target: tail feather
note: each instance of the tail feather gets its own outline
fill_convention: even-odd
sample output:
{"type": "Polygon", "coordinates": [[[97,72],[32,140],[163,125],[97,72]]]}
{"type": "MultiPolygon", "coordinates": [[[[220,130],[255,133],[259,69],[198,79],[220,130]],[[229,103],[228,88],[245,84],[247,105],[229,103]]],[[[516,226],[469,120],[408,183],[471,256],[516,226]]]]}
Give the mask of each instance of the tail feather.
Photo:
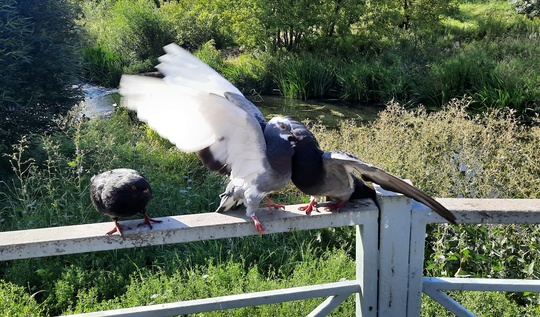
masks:
{"type": "Polygon", "coordinates": [[[223,212],[231,210],[235,210],[239,208],[243,203],[243,199],[237,200],[233,199],[233,195],[225,192],[220,195],[221,200],[220,204],[216,210],[216,212],[223,212]]]}

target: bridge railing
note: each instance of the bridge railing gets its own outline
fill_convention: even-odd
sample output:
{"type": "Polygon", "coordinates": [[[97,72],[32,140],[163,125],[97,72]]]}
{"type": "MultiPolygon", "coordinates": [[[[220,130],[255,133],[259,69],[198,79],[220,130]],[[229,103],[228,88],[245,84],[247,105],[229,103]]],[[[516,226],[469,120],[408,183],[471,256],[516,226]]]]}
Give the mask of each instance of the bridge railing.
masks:
{"type": "MultiPolygon", "coordinates": [[[[423,278],[423,271],[426,225],[430,223],[443,223],[443,219],[428,208],[401,195],[385,191],[377,187],[379,208],[370,200],[360,200],[347,204],[340,213],[320,212],[307,216],[298,210],[299,205],[286,206],[286,211],[269,213],[261,211],[257,214],[266,227],[266,234],[333,227],[356,226],[356,280],[227,296],[82,314],[76,316],[170,316],[322,297],[326,297],[314,311],[305,313],[309,316],[325,316],[352,294],[356,296],[356,316],[419,316],[422,292],[426,293],[459,316],[474,316],[445,294],[442,290],[477,290],[540,291],[540,281],[476,279],[423,278]]],[[[164,222],[156,225],[152,230],[142,227],[126,230],[123,237],[103,234],[110,229],[111,222],[61,227],[14,231],[0,233],[0,261],[138,247],[247,236],[257,234],[252,222],[246,218],[242,210],[224,214],[204,213],[159,218],[164,222]]],[[[437,199],[457,216],[458,223],[540,223],[540,200],[526,199],[518,200],[496,199],[437,199]]],[[[123,222],[128,225],[140,222],[135,220],[123,222]]]]}

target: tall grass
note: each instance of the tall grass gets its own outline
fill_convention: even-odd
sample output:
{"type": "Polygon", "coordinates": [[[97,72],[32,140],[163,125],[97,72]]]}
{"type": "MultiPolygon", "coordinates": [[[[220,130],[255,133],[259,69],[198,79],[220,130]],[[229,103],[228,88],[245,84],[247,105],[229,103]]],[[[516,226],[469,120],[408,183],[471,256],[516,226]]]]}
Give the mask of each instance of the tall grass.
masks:
{"type": "Polygon", "coordinates": [[[484,41],[472,43],[462,48],[455,54],[442,61],[433,63],[428,70],[427,79],[433,84],[420,86],[432,91],[424,91],[420,94],[431,100],[430,103],[444,103],[457,96],[469,95],[473,97],[472,107],[477,110],[486,109],[502,109],[509,107],[523,113],[529,108],[537,108],[536,101],[540,92],[537,88],[540,81],[535,66],[539,61],[536,56],[539,44],[538,40],[529,40],[527,44],[518,40],[506,38],[502,38],[495,41],[484,41]]]}
{"type": "Polygon", "coordinates": [[[121,76],[123,72],[124,63],[118,54],[103,47],[98,45],[89,47],[85,48],[83,53],[85,77],[90,82],[107,87],[117,87],[120,81],[121,76]]]}
{"type": "Polygon", "coordinates": [[[226,14],[217,7],[180,3],[169,3],[157,8],[153,3],[136,0],[124,0],[113,3],[83,4],[84,17],[81,21],[88,35],[89,47],[85,52],[88,79],[107,85],[116,86],[121,71],[127,73],[152,71],[157,57],[163,53],[161,46],[175,41],[193,50],[198,49],[198,55],[246,93],[273,94],[277,92],[286,97],[304,99],[338,98],[346,101],[384,103],[394,100],[416,106],[422,104],[431,109],[437,109],[452,99],[467,95],[474,99],[468,110],[478,111],[510,107],[517,110],[529,120],[539,111],[538,100],[540,96],[540,75],[537,70],[540,62],[540,26],[538,19],[531,20],[517,14],[508,2],[499,0],[464,2],[459,5],[460,9],[436,25],[425,25],[426,30],[409,31],[373,30],[371,26],[357,26],[363,30],[331,45],[342,45],[335,48],[322,47],[318,50],[293,53],[276,51],[245,51],[245,47],[235,46],[235,41],[242,42],[226,14]],[[367,32],[372,40],[361,44],[367,32]],[[322,52],[335,52],[326,55],[322,52]]]}
{"type": "Polygon", "coordinates": [[[302,56],[287,57],[280,60],[275,78],[282,95],[287,97],[303,99],[312,98],[322,98],[330,96],[330,89],[333,88],[335,81],[335,66],[332,61],[326,60],[310,55],[300,55],[302,56]]]}
{"type": "MultiPolygon", "coordinates": [[[[89,179],[95,173],[117,167],[137,168],[151,180],[155,198],[148,205],[151,216],[162,216],[214,210],[225,183],[221,177],[207,171],[200,163],[196,155],[182,153],[145,126],[134,121],[132,113],[120,108],[111,119],[86,121],[75,112],[59,121],[61,132],[51,136],[40,136],[22,140],[8,157],[15,173],[9,178],[5,176],[0,184],[0,212],[1,218],[0,227],[2,231],[105,221],[111,221],[97,212],[91,206],[88,190],[89,179]]],[[[138,276],[160,271],[172,274],[182,267],[187,271],[212,265],[230,266],[245,263],[242,267],[256,266],[261,275],[260,279],[271,279],[273,275],[288,280],[298,263],[309,262],[326,253],[333,254],[354,252],[344,239],[353,240],[349,232],[336,239],[331,236],[337,229],[314,232],[300,232],[233,239],[200,242],[171,246],[160,246],[135,250],[122,250],[52,258],[11,261],[0,269],[0,279],[26,287],[40,305],[43,315],[56,315],[71,310],[111,301],[123,295],[129,287],[128,280],[139,281],[138,276]]],[[[287,202],[298,193],[277,195],[277,201],[287,202]]],[[[200,283],[202,293],[206,284],[200,283]]],[[[134,292],[141,285],[131,288],[134,292]]]]}

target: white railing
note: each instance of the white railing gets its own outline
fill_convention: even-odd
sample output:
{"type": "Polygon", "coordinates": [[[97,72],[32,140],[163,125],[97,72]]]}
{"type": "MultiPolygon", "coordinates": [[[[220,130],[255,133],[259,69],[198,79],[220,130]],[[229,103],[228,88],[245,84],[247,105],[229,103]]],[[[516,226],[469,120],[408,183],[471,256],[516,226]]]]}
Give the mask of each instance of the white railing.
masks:
{"type": "MultiPolygon", "coordinates": [[[[540,281],[442,278],[426,278],[422,277],[426,228],[427,223],[440,223],[445,221],[426,207],[403,196],[377,188],[380,211],[371,200],[359,200],[347,205],[340,213],[320,212],[307,216],[298,210],[298,205],[287,206],[285,212],[274,211],[271,215],[261,210],[258,214],[266,229],[265,234],[332,227],[357,226],[356,280],[268,291],[121,309],[76,315],[77,316],[170,316],[322,297],[327,297],[309,316],[325,316],[352,294],[356,295],[357,316],[419,316],[422,291],[459,316],[475,316],[441,291],[446,290],[478,290],[527,291],[540,292],[540,281]]],[[[205,213],[159,218],[165,222],[154,226],[153,230],[143,227],[125,231],[125,237],[103,235],[112,226],[110,222],[84,225],[5,232],[0,232],[0,261],[117,249],[245,236],[257,234],[252,222],[247,219],[242,210],[225,214],[205,213]]],[[[456,215],[459,223],[540,223],[540,200],[474,199],[437,199],[456,215]]],[[[139,223],[139,219],[125,223],[139,223]]]]}

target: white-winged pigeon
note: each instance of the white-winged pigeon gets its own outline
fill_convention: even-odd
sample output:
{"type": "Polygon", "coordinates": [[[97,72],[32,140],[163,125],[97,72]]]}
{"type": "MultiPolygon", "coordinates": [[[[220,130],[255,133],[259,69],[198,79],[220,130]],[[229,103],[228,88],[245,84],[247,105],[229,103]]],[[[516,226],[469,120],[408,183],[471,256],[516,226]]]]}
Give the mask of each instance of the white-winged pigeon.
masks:
{"type": "Polygon", "coordinates": [[[198,152],[202,161],[209,169],[228,175],[230,180],[224,193],[220,195],[221,201],[216,211],[226,211],[239,205],[243,202],[247,209],[245,214],[252,218],[260,236],[264,228],[254,213],[264,197],[269,208],[284,208],[274,203],[265,195],[285,187],[290,180],[294,138],[291,123],[287,118],[275,117],[266,123],[260,111],[234,86],[213,69],[176,44],[170,44],[164,47],[166,54],[160,57],[157,69],[164,75],[164,79],[124,75],[121,80],[120,91],[124,98],[124,106],[136,111],[139,119],[148,123],[149,127],[174,144],[181,150],[187,152],[198,152]]]}

